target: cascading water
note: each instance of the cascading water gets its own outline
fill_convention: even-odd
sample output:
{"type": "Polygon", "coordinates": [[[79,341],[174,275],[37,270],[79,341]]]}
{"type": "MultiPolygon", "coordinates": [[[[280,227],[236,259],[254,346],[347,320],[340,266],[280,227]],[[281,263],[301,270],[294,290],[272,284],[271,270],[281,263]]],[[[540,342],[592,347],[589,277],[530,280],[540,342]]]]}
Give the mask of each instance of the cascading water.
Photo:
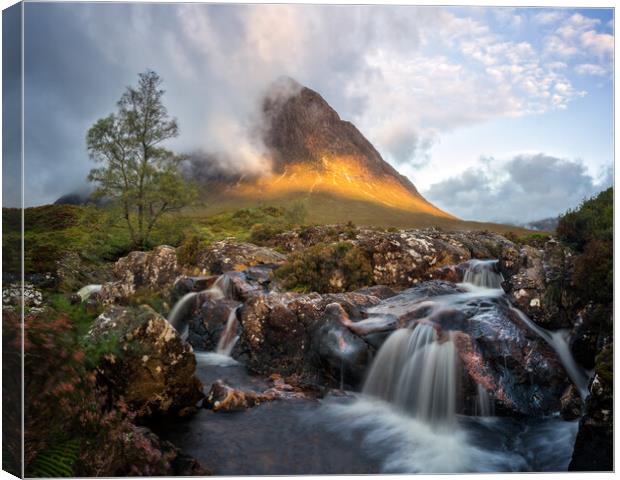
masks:
{"type": "Polygon", "coordinates": [[[383,399],[412,414],[416,417],[433,425],[454,424],[456,412],[456,376],[457,363],[456,350],[451,338],[440,342],[434,328],[427,324],[418,324],[414,329],[398,329],[386,341],[372,365],[363,389],[363,393],[383,399]]]}
{"type": "Polygon", "coordinates": [[[549,331],[535,324],[527,315],[512,306],[511,309],[528,327],[546,341],[556,352],[567,373],[577,388],[583,401],[588,396],[588,390],[589,378],[585,371],[578,366],[570,351],[567,332],[563,330],[553,331],[549,331]]]}
{"type": "Polygon", "coordinates": [[[496,271],[498,260],[477,260],[475,259],[468,262],[468,267],[463,276],[463,283],[466,283],[481,287],[493,289],[500,289],[503,279],[502,274],[496,271]]]}
{"type": "MultiPolygon", "coordinates": [[[[506,332],[510,332],[513,324],[506,312],[514,311],[524,323],[553,347],[571,379],[583,393],[587,378],[571,356],[564,332],[550,332],[538,326],[510,304],[501,287],[503,279],[495,260],[470,260],[463,275],[463,280],[452,292],[428,297],[405,293],[368,311],[369,318],[351,326],[360,332],[388,318],[408,318],[410,327],[395,330],[381,346],[370,367],[359,400],[348,409],[337,407],[333,410],[339,417],[368,432],[365,440],[370,445],[379,445],[382,441],[398,438],[404,447],[386,458],[385,470],[415,472],[484,471],[504,468],[521,470],[526,462],[521,456],[497,451],[478,433],[504,424],[494,417],[495,393],[474,379],[460,376],[464,372],[455,342],[457,332],[466,325],[474,332],[487,328],[484,322],[493,322],[494,315],[504,315],[506,332]],[[473,380],[476,384],[469,394],[471,417],[456,415],[465,410],[459,382],[473,380]],[[489,450],[481,450],[470,443],[475,440],[479,444],[485,444],[489,450]]],[[[549,427],[548,439],[538,439],[546,448],[556,440],[569,444],[575,433],[575,422],[549,427]]],[[[562,468],[566,468],[569,457],[562,457],[562,468]]]]}
{"type": "Polygon", "coordinates": [[[477,392],[475,408],[475,415],[482,417],[488,417],[494,415],[494,406],[491,397],[486,389],[481,385],[477,383],[477,392]]]}
{"type": "MultiPolygon", "coordinates": [[[[191,292],[186,294],[176,303],[168,316],[168,321],[176,330],[180,332],[183,339],[187,340],[189,329],[187,318],[191,312],[194,304],[199,297],[206,297],[216,301],[225,298],[232,298],[233,294],[233,285],[229,275],[223,274],[218,277],[210,288],[199,292],[191,292]]],[[[218,355],[229,356],[238,339],[236,314],[237,308],[233,308],[230,313],[223,331],[217,345],[216,352],[218,355]]]]}
{"type": "Polygon", "coordinates": [[[236,315],[238,307],[232,309],[228,317],[227,322],[218,342],[216,353],[227,356],[230,356],[232,350],[236,344],[239,337],[237,333],[237,320],[236,315]]]}

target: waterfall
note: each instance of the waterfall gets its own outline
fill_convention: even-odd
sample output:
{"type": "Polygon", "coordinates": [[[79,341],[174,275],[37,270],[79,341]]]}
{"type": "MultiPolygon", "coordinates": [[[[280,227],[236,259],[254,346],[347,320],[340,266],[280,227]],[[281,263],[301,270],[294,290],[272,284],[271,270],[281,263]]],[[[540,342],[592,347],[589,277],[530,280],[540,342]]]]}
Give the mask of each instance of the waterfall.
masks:
{"type": "Polygon", "coordinates": [[[183,322],[187,316],[190,312],[192,303],[194,301],[198,294],[197,292],[191,292],[184,295],[180,300],[176,302],[168,316],[168,322],[178,331],[182,333],[182,330],[184,330],[184,324],[183,322]]]}
{"type": "Polygon", "coordinates": [[[500,289],[503,279],[502,274],[496,271],[498,262],[497,260],[471,260],[467,263],[468,267],[464,273],[463,282],[475,285],[476,286],[493,289],[500,289]]]}
{"type": "Polygon", "coordinates": [[[228,317],[227,322],[218,342],[216,353],[227,356],[229,357],[239,337],[237,333],[237,319],[236,315],[238,307],[234,307],[231,311],[228,317]]]}
{"type": "Polygon", "coordinates": [[[80,297],[81,301],[86,301],[93,293],[97,293],[101,291],[102,287],[102,285],[98,284],[91,284],[85,286],[78,291],[77,294],[80,297]]]}
{"type": "Polygon", "coordinates": [[[187,330],[187,326],[184,322],[191,311],[192,302],[198,295],[205,296],[212,299],[217,300],[224,298],[229,298],[232,294],[232,283],[227,275],[225,274],[218,277],[210,288],[199,292],[190,292],[184,295],[181,299],[176,302],[168,316],[167,320],[177,331],[181,332],[187,330]]]}
{"type": "Polygon", "coordinates": [[[485,388],[481,385],[477,383],[477,392],[475,408],[475,412],[477,416],[484,417],[493,416],[494,412],[494,405],[490,395],[485,388]]]}
{"type": "Polygon", "coordinates": [[[567,332],[563,330],[553,331],[549,331],[541,327],[534,322],[524,313],[515,307],[510,308],[528,327],[542,338],[553,348],[565,369],[568,375],[577,388],[583,401],[588,396],[588,390],[589,378],[583,369],[579,367],[571,354],[567,338],[567,332]]]}
{"type": "Polygon", "coordinates": [[[432,426],[449,425],[454,424],[456,419],[457,356],[455,346],[451,338],[445,341],[440,341],[433,327],[427,324],[418,324],[412,329],[400,329],[393,332],[380,349],[373,363],[363,388],[364,393],[387,401],[412,414],[417,418],[428,423],[432,426]]]}

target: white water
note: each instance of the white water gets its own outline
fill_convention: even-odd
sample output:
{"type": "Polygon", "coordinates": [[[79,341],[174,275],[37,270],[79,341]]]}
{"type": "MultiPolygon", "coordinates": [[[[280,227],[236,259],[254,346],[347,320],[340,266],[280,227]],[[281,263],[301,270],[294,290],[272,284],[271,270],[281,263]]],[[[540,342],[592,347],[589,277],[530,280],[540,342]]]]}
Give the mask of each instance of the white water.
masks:
{"type": "MultiPolygon", "coordinates": [[[[187,340],[189,328],[187,321],[186,321],[198,296],[205,297],[215,300],[219,300],[225,298],[232,298],[233,292],[233,285],[229,276],[225,274],[218,277],[210,288],[199,292],[191,292],[186,294],[176,303],[168,316],[168,321],[176,330],[180,332],[183,339],[187,340]]],[[[226,357],[229,357],[239,337],[237,333],[238,327],[238,323],[236,319],[236,314],[237,308],[233,308],[230,313],[225,326],[218,343],[215,354],[226,357]]]]}
{"type": "Polygon", "coordinates": [[[418,324],[413,330],[401,329],[394,332],[383,345],[373,363],[363,389],[363,393],[385,400],[412,414],[417,418],[434,426],[454,424],[456,412],[457,355],[454,344],[450,338],[440,343],[433,326],[426,324],[418,324]]]}
{"type": "Polygon", "coordinates": [[[229,357],[239,338],[237,333],[238,325],[236,314],[238,308],[233,308],[230,312],[224,329],[221,335],[216,349],[216,353],[229,357]]]}
{"type": "MultiPolygon", "coordinates": [[[[512,439],[510,432],[504,434],[516,443],[507,449],[486,438],[484,432],[493,428],[494,422],[499,422],[505,429],[508,421],[495,418],[493,394],[478,383],[475,401],[475,417],[459,417],[456,392],[459,373],[458,355],[450,333],[439,336],[433,327],[427,323],[466,307],[472,299],[491,299],[503,297],[502,276],[496,269],[496,261],[471,261],[460,286],[466,292],[436,296],[407,303],[406,298],[370,310],[377,314],[410,313],[417,323],[413,328],[394,331],[381,347],[371,366],[360,398],[352,405],[338,405],[330,407],[341,423],[343,429],[362,431],[369,450],[376,450],[387,444],[399,446],[384,453],[384,472],[448,472],[532,470],[538,456],[558,457],[556,469],[567,469],[576,430],[576,422],[553,421],[547,426],[535,426],[536,433],[523,426],[520,438],[512,439]],[[476,443],[469,427],[463,428],[463,418],[475,427],[476,443]],[[532,453],[525,441],[538,445],[532,453]],[[560,442],[562,446],[560,457],[554,449],[560,442]],[[514,453],[521,448],[521,454],[514,453]]],[[[587,392],[587,377],[575,362],[569,350],[565,332],[550,332],[536,325],[517,309],[509,307],[535,332],[553,347],[571,379],[582,393],[587,392]]]]}
{"type": "Polygon", "coordinates": [[[495,271],[498,261],[496,260],[479,260],[473,259],[468,262],[468,268],[465,273],[463,278],[463,282],[491,289],[500,289],[503,278],[501,274],[495,271]]]}
{"type": "Polygon", "coordinates": [[[78,291],[77,294],[81,299],[82,301],[86,301],[93,293],[97,293],[102,290],[102,285],[98,284],[91,284],[85,286],[78,291]]]}
{"type": "Polygon", "coordinates": [[[493,401],[491,397],[485,388],[481,385],[477,383],[477,389],[476,406],[475,411],[477,416],[486,417],[493,416],[494,412],[494,406],[493,401]]]}
{"type": "Polygon", "coordinates": [[[345,439],[353,437],[362,439],[365,452],[369,457],[378,459],[382,464],[381,473],[439,473],[549,471],[567,471],[578,426],[578,421],[566,422],[559,419],[549,419],[530,425],[520,419],[516,422],[509,418],[493,417],[478,418],[457,416],[458,426],[453,429],[436,429],[419,419],[405,415],[391,404],[362,395],[351,404],[325,403],[326,422],[331,431],[345,439]]]}
{"type": "Polygon", "coordinates": [[[582,368],[577,365],[570,351],[567,332],[565,330],[549,331],[539,326],[531,320],[521,311],[513,307],[511,308],[528,327],[542,338],[554,349],[558,356],[567,373],[577,388],[583,401],[587,397],[589,380],[587,373],[582,368]]]}
{"type": "Polygon", "coordinates": [[[168,316],[167,320],[177,331],[182,332],[185,326],[184,321],[187,316],[190,312],[192,305],[198,294],[197,292],[191,292],[184,295],[180,300],[176,302],[168,316]]]}

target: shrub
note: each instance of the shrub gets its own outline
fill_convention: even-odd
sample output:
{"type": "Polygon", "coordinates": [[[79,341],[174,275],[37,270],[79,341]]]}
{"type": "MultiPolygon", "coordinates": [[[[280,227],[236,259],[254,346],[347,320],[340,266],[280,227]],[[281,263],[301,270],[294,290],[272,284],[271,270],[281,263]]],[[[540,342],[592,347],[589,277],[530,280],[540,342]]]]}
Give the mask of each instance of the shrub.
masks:
{"type": "Polygon", "coordinates": [[[204,246],[203,241],[195,234],[191,234],[186,237],[176,251],[177,260],[181,265],[190,266],[195,266],[197,262],[197,257],[199,253],[204,246]]]}
{"type": "Polygon", "coordinates": [[[537,248],[543,248],[546,242],[551,238],[551,234],[541,233],[535,233],[525,234],[519,235],[514,232],[510,231],[503,235],[508,239],[514,243],[522,245],[528,245],[537,248]]]}
{"type": "Polygon", "coordinates": [[[287,226],[279,224],[264,224],[256,224],[251,227],[249,241],[252,243],[259,245],[264,245],[273,240],[275,236],[287,230],[287,226]]]}
{"type": "Polygon", "coordinates": [[[588,241],[595,239],[606,240],[613,240],[613,187],[610,188],[600,193],[595,197],[583,202],[579,208],[574,210],[570,210],[560,217],[556,232],[559,238],[575,248],[579,251],[583,251],[588,241]]]}
{"type": "Polygon", "coordinates": [[[281,285],[287,289],[302,292],[334,293],[354,290],[371,284],[373,280],[372,269],[370,261],[364,252],[358,247],[348,242],[341,242],[333,244],[321,243],[300,251],[290,254],[286,263],[276,271],[276,277],[281,281],[281,285]]]}
{"type": "Polygon", "coordinates": [[[573,276],[573,283],[575,289],[583,303],[593,302],[605,304],[613,302],[613,242],[608,240],[602,240],[594,239],[586,244],[584,252],[576,258],[573,276]]]}
{"type": "MultiPolygon", "coordinates": [[[[112,352],[120,354],[112,344],[85,347],[87,343],[81,344],[78,330],[70,317],[47,308],[43,312],[24,316],[24,463],[26,476],[106,476],[139,475],[168,475],[172,473],[170,459],[177,454],[171,449],[161,449],[159,439],[132,425],[133,415],[122,401],[111,401],[104,387],[98,384],[94,368],[100,356],[112,352]]],[[[5,310],[3,316],[3,374],[9,373],[8,368],[20,372],[19,355],[13,354],[20,351],[21,320],[17,312],[5,310]]],[[[3,453],[13,457],[21,452],[18,446],[3,445],[3,453]]]]}

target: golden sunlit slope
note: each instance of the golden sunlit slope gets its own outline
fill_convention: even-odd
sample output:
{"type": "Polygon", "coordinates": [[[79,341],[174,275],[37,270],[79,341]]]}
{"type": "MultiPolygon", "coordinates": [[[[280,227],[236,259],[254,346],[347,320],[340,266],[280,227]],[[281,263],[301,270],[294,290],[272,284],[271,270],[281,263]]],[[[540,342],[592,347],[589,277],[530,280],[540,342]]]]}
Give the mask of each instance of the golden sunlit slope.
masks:
{"type": "Polygon", "coordinates": [[[251,182],[237,184],[229,189],[228,195],[242,199],[252,199],[264,201],[273,200],[296,193],[302,195],[311,196],[322,193],[332,194],[343,198],[377,204],[386,207],[416,213],[422,213],[447,218],[455,218],[431,204],[419,195],[415,195],[394,178],[386,175],[378,176],[369,171],[353,157],[340,156],[336,158],[323,157],[320,168],[306,163],[289,164],[285,166],[282,173],[261,177],[251,182]]]}
{"type": "Polygon", "coordinates": [[[312,223],[344,223],[351,221],[359,225],[390,227],[421,227],[440,226],[446,228],[481,228],[482,224],[463,222],[433,205],[422,196],[410,180],[394,169],[352,123],[342,120],[334,109],[316,92],[299,84],[293,80],[285,78],[274,83],[263,99],[262,140],[269,153],[271,170],[253,178],[240,175],[226,180],[226,175],[211,175],[204,184],[203,194],[207,211],[214,212],[259,205],[288,206],[295,202],[303,202],[308,213],[308,221],[312,223]]]}

